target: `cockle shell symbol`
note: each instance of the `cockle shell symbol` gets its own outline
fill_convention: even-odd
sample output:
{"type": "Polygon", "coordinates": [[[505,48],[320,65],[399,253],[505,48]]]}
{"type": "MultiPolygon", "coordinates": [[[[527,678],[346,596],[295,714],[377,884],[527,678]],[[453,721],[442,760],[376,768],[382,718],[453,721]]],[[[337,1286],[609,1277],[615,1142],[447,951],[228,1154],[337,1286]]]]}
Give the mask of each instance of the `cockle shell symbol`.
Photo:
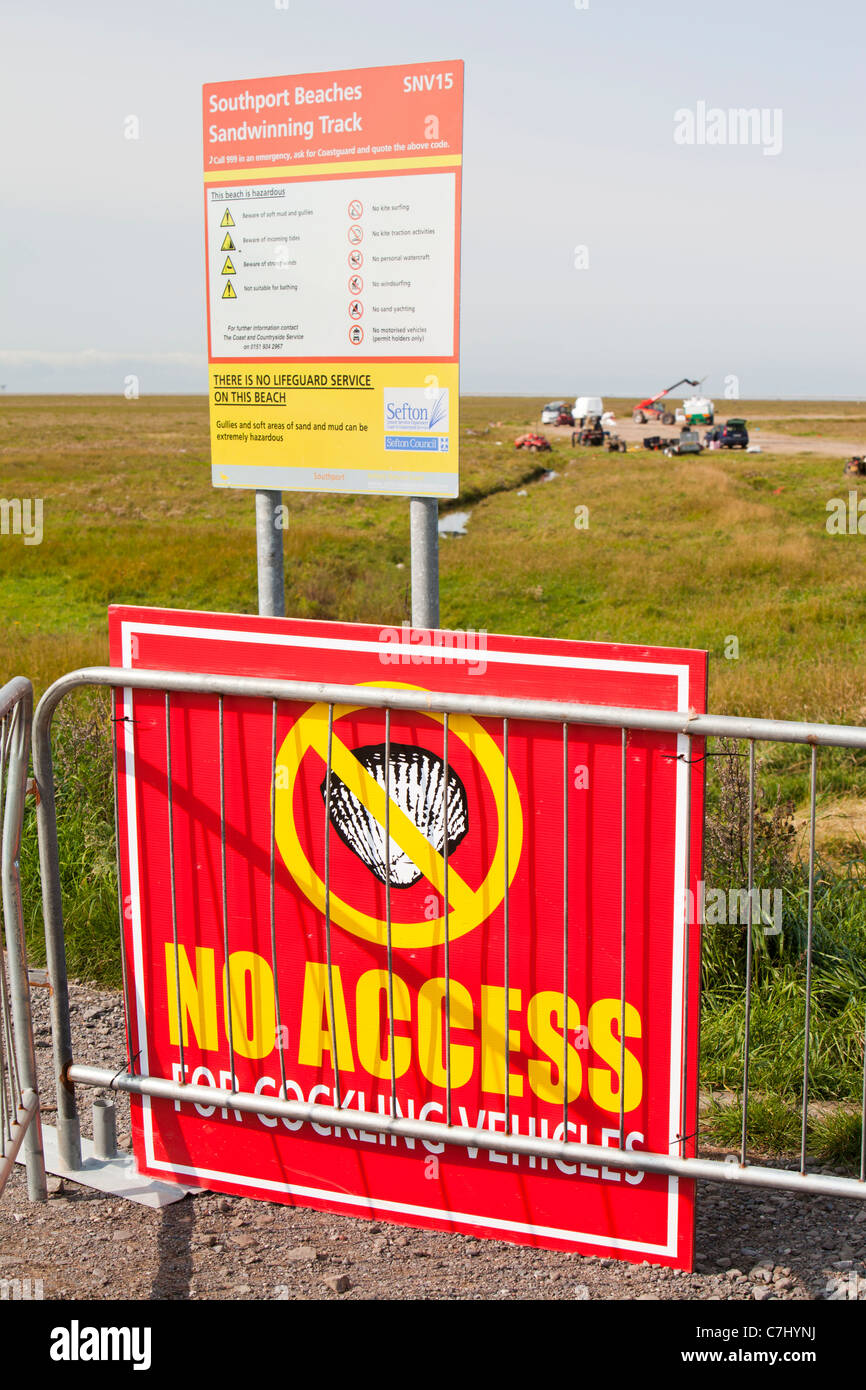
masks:
{"type": "MultiPolygon", "coordinates": [[[[427,749],[391,742],[386,788],[386,744],[369,745],[353,750],[353,755],[411,821],[437,852],[442,853],[446,842],[446,785],[444,760],[427,749]]],[[[407,888],[418,882],[424,875],[391,835],[389,854],[384,827],[332,770],[330,777],[329,818],[338,835],[380,881],[396,888],[407,888]]],[[[450,855],[468,831],[468,807],[465,787],[456,772],[449,766],[447,781],[447,846],[450,855]]],[[[327,794],[327,777],[320,788],[324,801],[327,794]]]]}

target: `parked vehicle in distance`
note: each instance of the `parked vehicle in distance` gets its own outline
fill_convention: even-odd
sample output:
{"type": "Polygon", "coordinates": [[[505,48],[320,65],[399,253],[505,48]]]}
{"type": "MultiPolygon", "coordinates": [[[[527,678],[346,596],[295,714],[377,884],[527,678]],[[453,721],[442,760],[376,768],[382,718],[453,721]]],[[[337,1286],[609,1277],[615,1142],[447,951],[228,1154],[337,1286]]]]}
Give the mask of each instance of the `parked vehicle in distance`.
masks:
{"type": "Polygon", "coordinates": [[[714,422],[714,404],[712,400],[706,397],[693,396],[685,399],[683,406],[685,421],[688,425],[707,425],[712,426],[714,422]]]}
{"type": "Polygon", "coordinates": [[[551,401],[542,408],[541,419],[541,424],[556,424],[561,412],[566,406],[565,400],[551,401]]]}
{"type": "Polygon", "coordinates": [[[526,449],[531,452],[542,452],[551,450],[551,446],[549,442],[545,437],[533,432],[530,432],[518,437],[515,441],[515,447],[518,449],[526,449]]]}
{"type": "Polygon", "coordinates": [[[716,425],[704,435],[704,442],[706,446],[716,443],[722,448],[739,448],[746,449],[749,444],[749,437],[745,419],[739,418],[731,418],[723,425],[716,425]]]}
{"type": "Polygon", "coordinates": [[[665,454],[669,457],[692,454],[701,454],[703,447],[698,432],[688,427],[684,427],[681,432],[679,438],[675,439],[669,443],[665,450],[665,454]]]}
{"type": "Polygon", "coordinates": [[[576,398],[572,413],[575,425],[582,427],[593,417],[601,418],[604,413],[603,398],[586,396],[576,398]]]}
{"type": "Polygon", "coordinates": [[[571,437],[572,447],[579,445],[583,446],[600,447],[605,441],[605,433],[599,416],[593,415],[587,419],[586,425],[575,427],[571,437]]]}

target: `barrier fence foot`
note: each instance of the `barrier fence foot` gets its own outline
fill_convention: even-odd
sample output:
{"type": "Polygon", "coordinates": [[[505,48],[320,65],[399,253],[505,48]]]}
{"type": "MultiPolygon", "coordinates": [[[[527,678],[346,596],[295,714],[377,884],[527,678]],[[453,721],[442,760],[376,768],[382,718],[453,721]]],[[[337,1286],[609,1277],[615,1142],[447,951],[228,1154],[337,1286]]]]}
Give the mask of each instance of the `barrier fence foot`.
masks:
{"type": "MultiPolygon", "coordinates": [[[[132,1154],[115,1151],[115,1157],[105,1158],[98,1156],[93,1140],[81,1137],[82,1167],[72,1169],[63,1164],[59,1157],[56,1127],[43,1124],[42,1131],[46,1172],[62,1178],[147,1207],[160,1208],[180,1200],[191,1192],[200,1190],[161,1181],[138,1173],[132,1154]]],[[[15,1161],[24,1162],[24,1154],[19,1154],[15,1161]]],[[[94,1116],[98,1110],[94,1103],[94,1116]]]]}

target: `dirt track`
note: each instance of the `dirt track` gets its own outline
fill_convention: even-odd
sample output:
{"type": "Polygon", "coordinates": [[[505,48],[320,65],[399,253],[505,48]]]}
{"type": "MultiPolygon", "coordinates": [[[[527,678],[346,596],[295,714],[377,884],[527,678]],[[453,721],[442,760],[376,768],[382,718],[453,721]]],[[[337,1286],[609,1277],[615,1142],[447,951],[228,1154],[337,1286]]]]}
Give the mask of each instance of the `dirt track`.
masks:
{"type": "MultiPolygon", "coordinates": [[[[532,1250],[505,1243],[200,1192],[158,1211],[109,1197],[87,1187],[55,1181],[47,1208],[28,1204],[20,1166],[0,1202],[0,1279],[41,1280],[45,1299],[414,1300],[607,1300],[611,1299],[748,1300],[866,1299],[866,1202],[796,1196],[708,1183],[698,1188],[695,1274],[568,1253],[532,1250]]],[[[75,1057],[96,1065],[120,1065],[123,1030],[120,996],[78,985],[72,991],[75,1057]]],[[[34,992],[40,1077],[47,1123],[53,1123],[46,991],[34,992]]],[[[129,1146],[128,1107],[122,1095],[118,1097],[119,1140],[129,1146]]],[[[81,1128],[89,1133],[89,1104],[84,1099],[81,1128]]]]}
{"type": "MultiPolygon", "coordinates": [[[[852,455],[864,453],[864,439],[848,442],[831,438],[805,438],[786,435],[765,428],[756,420],[748,423],[750,444],[758,445],[763,453],[786,455],[806,454],[827,456],[842,461],[852,455]]],[[[652,435],[671,437],[679,434],[681,425],[664,426],[659,422],[650,422],[644,425],[635,424],[630,417],[618,415],[610,431],[617,433],[631,447],[642,444],[645,437],[652,435]]],[[[572,432],[571,427],[539,426],[540,431],[552,439],[570,440],[572,432]]],[[[698,425],[697,430],[702,441],[707,427],[698,425]]],[[[728,418],[727,412],[716,417],[717,424],[728,418]]]]}

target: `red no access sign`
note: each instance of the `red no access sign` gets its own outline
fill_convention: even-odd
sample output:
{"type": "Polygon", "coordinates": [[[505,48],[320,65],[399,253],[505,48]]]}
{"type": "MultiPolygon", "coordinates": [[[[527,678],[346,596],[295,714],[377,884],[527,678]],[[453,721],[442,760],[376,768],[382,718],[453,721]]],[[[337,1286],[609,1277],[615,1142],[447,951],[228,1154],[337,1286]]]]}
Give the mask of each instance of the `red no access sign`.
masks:
{"type": "MultiPolygon", "coordinates": [[[[693,1246],[693,1184],[664,1175],[405,1139],[364,1129],[358,1112],[444,1121],[496,1132],[570,1139],[613,1148],[623,1139],[627,1150],[679,1153],[682,1133],[694,1134],[697,1093],[698,927],[685,930],[686,867],[693,890],[700,875],[703,766],[683,736],[632,731],[626,739],[626,932],[622,957],[621,830],[623,740],[620,729],[515,720],[503,721],[467,714],[443,716],[395,711],[389,717],[364,705],[280,702],[188,695],[165,695],[127,690],[117,726],[121,865],[132,994],[131,1045],[143,1073],[342,1107],[347,1123],[336,1127],[133,1097],[135,1153],[142,1171],[217,1190],[593,1253],[688,1266],[693,1246]],[[620,1033],[622,967],[626,1005],[620,1033]]],[[[664,709],[704,709],[706,656],[700,652],[117,607],[110,614],[112,662],[127,667],[240,674],[664,709]]]]}

